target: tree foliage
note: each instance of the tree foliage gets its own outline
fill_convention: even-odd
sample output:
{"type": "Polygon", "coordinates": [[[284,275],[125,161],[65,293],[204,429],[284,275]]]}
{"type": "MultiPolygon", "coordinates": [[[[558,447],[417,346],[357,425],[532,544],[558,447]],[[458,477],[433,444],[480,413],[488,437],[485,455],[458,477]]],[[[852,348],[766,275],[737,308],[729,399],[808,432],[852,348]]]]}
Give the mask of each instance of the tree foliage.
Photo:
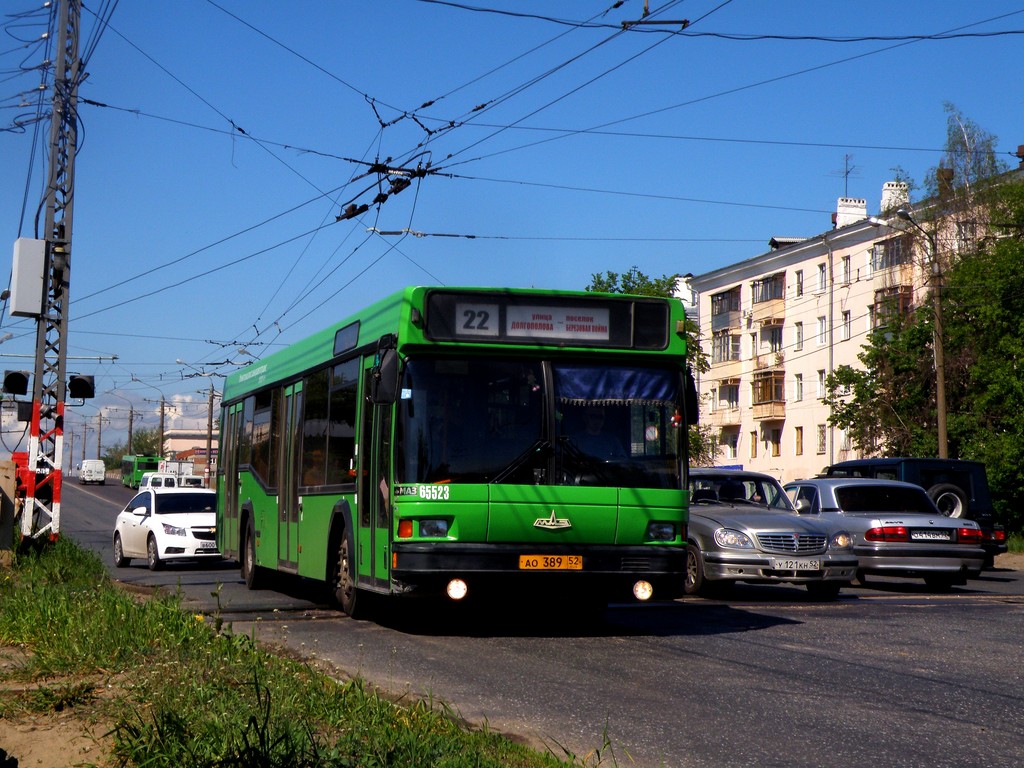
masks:
{"type": "MultiPolygon", "coordinates": [[[[158,428],[140,428],[133,431],[132,444],[132,454],[139,455],[157,456],[161,455],[160,448],[160,437],[158,428]]],[[[121,466],[123,456],[128,453],[126,443],[122,442],[108,446],[103,457],[107,469],[115,469],[121,466]]]]}
{"type": "MultiPolygon", "coordinates": [[[[959,251],[944,267],[941,303],[950,457],[984,461],[997,510],[1004,521],[1018,531],[1024,523],[1024,269],[1024,179],[1003,177],[998,184],[988,183],[983,196],[975,197],[989,234],[978,241],[973,249],[959,251]]],[[[833,412],[829,422],[846,430],[859,450],[888,455],[935,456],[937,448],[932,306],[927,304],[908,315],[893,315],[885,327],[874,330],[859,358],[864,369],[840,368],[829,378],[826,400],[833,412]]]]}
{"type": "MultiPolygon", "coordinates": [[[[659,278],[653,278],[640,271],[637,266],[633,266],[625,273],[621,274],[610,271],[592,274],[591,284],[586,287],[586,291],[675,298],[679,275],[664,275],[659,278]]],[[[700,466],[708,466],[713,464],[718,452],[716,437],[709,426],[694,424],[690,427],[689,442],[689,454],[691,463],[700,466]]],[[[685,322],[688,362],[694,374],[706,372],[710,366],[700,344],[700,329],[697,323],[687,317],[685,322]]]]}

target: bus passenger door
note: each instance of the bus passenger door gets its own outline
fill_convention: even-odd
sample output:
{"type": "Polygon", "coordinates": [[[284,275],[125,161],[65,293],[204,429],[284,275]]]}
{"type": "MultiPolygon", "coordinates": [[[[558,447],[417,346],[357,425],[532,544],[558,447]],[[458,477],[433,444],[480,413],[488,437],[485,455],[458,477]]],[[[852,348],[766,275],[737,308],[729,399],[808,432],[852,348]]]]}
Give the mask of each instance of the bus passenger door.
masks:
{"type": "Polygon", "coordinates": [[[243,420],[243,403],[236,403],[223,412],[222,417],[225,421],[221,430],[222,438],[219,453],[218,477],[211,477],[212,487],[219,482],[219,493],[218,497],[221,513],[218,519],[218,544],[222,552],[239,555],[239,542],[238,517],[239,491],[238,454],[240,433],[243,420]]]}
{"type": "Polygon", "coordinates": [[[284,388],[282,428],[281,432],[278,483],[279,528],[278,543],[278,557],[280,570],[295,572],[298,568],[299,542],[299,520],[301,516],[301,506],[298,493],[302,406],[302,382],[284,388]]]}
{"type": "MultiPolygon", "coordinates": [[[[364,396],[361,400],[362,412],[360,422],[358,453],[359,470],[358,507],[356,514],[356,570],[358,583],[384,590],[389,588],[391,504],[390,466],[392,405],[376,406],[364,396]]],[[[369,391],[372,366],[375,360],[371,357],[364,360],[363,380],[364,394],[369,391]]]]}

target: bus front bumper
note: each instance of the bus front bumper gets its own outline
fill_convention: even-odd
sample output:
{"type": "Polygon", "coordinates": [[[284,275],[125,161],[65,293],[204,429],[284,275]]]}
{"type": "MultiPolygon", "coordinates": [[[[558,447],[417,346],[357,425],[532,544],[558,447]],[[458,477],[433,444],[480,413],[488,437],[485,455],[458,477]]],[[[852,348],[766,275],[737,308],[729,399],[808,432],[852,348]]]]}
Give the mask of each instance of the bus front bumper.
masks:
{"type": "Polygon", "coordinates": [[[685,549],[677,546],[602,546],[586,545],[534,546],[527,544],[480,544],[404,543],[396,542],[393,546],[392,577],[408,591],[427,592],[442,590],[453,579],[461,579],[472,589],[478,587],[484,589],[530,587],[591,591],[606,594],[609,599],[628,598],[637,582],[645,581],[653,586],[655,599],[673,599],[682,595],[685,549]]]}

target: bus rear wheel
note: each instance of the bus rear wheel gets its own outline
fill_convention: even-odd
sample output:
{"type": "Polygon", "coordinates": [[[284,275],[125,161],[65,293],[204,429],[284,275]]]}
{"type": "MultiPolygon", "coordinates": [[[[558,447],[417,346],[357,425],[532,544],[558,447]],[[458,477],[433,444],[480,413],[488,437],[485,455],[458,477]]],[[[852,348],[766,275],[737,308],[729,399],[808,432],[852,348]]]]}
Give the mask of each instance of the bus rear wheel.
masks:
{"type": "Polygon", "coordinates": [[[254,590],[261,589],[264,581],[261,568],[256,564],[255,541],[254,529],[250,518],[245,530],[245,536],[242,548],[241,569],[243,579],[248,590],[254,590]]]}
{"type": "Polygon", "coordinates": [[[362,605],[364,600],[356,586],[355,568],[349,536],[344,534],[339,547],[337,577],[335,588],[335,598],[340,608],[351,618],[356,619],[362,615],[362,605]]]}

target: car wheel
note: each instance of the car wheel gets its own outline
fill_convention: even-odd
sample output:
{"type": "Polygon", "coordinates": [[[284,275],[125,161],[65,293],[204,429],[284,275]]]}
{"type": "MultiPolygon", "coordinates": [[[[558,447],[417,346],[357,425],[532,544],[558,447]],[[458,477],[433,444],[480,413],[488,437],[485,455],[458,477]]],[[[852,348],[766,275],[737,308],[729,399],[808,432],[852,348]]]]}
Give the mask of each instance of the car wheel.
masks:
{"type": "Polygon", "coordinates": [[[687,545],[684,584],[684,594],[689,595],[703,595],[706,590],[702,554],[698,545],[692,542],[687,545]]]}
{"type": "Polygon", "coordinates": [[[254,529],[250,517],[245,530],[245,536],[242,548],[241,570],[244,581],[248,590],[257,590],[262,588],[264,584],[263,569],[256,562],[254,529]]]}
{"type": "Polygon", "coordinates": [[[163,564],[159,557],[158,546],[154,536],[150,535],[147,542],[147,565],[151,571],[156,571],[161,569],[163,564]]]}
{"type": "Polygon", "coordinates": [[[351,618],[356,619],[361,617],[364,599],[356,585],[355,568],[348,533],[343,536],[339,547],[338,558],[337,578],[335,586],[335,598],[340,608],[351,618]]]}
{"type": "Polygon", "coordinates": [[[928,489],[928,494],[943,515],[952,518],[967,518],[968,508],[968,501],[966,493],[959,487],[953,484],[938,484],[928,489]]]}
{"type": "Polygon", "coordinates": [[[842,582],[836,581],[824,581],[820,582],[808,582],[806,585],[808,593],[814,600],[833,600],[837,598],[840,593],[842,582]]]}
{"type": "Polygon", "coordinates": [[[130,559],[124,556],[121,538],[119,534],[115,534],[113,541],[113,560],[115,567],[122,568],[128,566],[130,563],[130,559]]]}

